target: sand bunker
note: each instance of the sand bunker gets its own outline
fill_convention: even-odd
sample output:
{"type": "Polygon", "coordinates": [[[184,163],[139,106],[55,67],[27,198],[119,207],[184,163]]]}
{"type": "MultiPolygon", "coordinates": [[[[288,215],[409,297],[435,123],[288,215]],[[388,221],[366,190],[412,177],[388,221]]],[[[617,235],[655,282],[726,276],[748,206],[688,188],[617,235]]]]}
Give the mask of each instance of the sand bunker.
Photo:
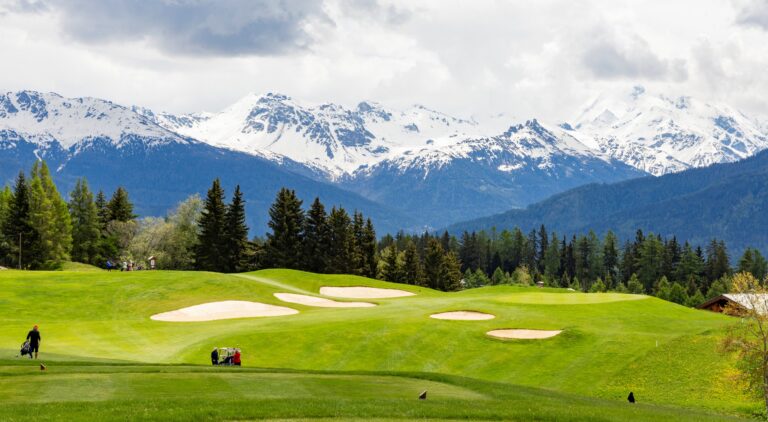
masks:
{"type": "Polygon", "coordinates": [[[210,321],[215,320],[239,318],[279,316],[297,314],[297,310],[285,307],[278,306],[254,302],[242,301],[222,301],[202,304],[162,313],[151,316],[152,320],[160,321],[183,322],[210,321]]]}
{"type": "Polygon", "coordinates": [[[518,329],[501,329],[497,330],[493,330],[486,333],[493,337],[505,339],[543,339],[553,337],[561,333],[563,330],[540,330],[518,329]]]}
{"type": "Polygon", "coordinates": [[[308,306],[319,307],[348,308],[372,307],[376,306],[376,304],[365,302],[339,302],[334,300],[300,294],[282,293],[275,293],[274,296],[285,302],[294,303],[308,306]]]}
{"type": "Polygon", "coordinates": [[[445,320],[489,320],[495,318],[495,315],[480,312],[472,311],[453,311],[449,312],[446,312],[430,315],[430,318],[445,320]]]}
{"type": "Polygon", "coordinates": [[[415,295],[413,293],[396,289],[389,289],[365,287],[321,287],[320,292],[321,295],[344,298],[361,299],[392,298],[411,296],[415,295]]]}

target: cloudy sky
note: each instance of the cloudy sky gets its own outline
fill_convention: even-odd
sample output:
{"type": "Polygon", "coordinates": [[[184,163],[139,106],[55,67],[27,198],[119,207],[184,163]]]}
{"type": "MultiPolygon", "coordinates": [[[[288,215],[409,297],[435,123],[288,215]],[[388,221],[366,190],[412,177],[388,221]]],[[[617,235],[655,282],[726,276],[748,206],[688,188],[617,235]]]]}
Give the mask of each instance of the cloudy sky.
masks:
{"type": "Polygon", "coordinates": [[[768,0],[531,0],[527,1],[461,0],[154,0],[0,0],[0,91],[28,89],[57,92],[67,96],[97,96],[128,105],[135,104],[172,112],[217,111],[251,92],[280,92],[311,102],[338,102],[351,106],[362,100],[374,100],[397,108],[418,103],[464,117],[501,113],[518,118],[538,117],[552,122],[572,119],[589,100],[600,93],[626,91],[639,84],[652,91],[726,102],[754,115],[768,117],[768,0]]]}

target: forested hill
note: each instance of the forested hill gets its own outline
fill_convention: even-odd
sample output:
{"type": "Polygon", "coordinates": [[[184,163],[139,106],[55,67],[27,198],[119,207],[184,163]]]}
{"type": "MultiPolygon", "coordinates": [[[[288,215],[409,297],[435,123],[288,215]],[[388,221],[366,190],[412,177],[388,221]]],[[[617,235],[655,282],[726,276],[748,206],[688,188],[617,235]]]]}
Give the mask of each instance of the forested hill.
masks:
{"type": "Polygon", "coordinates": [[[621,239],[631,239],[637,229],[667,236],[676,235],[680,241],[687,240],[695,244],[704,244],[714,237],[725,240],[731,247],[731,252],[738,254],[749,245],[768,252],[768,151],[764,151],[741,162],[711,166],[658,177],[647,177],[611,184],[592,184],[573,189],[527,207],[453,225],[447,229],[451,232],[473,231],[495,227],[499,230],[516,226],[525,229],[535,228],[542,224],[560,233],[582,233],[593,230],[600,234],[612,229],[621,239]]]}

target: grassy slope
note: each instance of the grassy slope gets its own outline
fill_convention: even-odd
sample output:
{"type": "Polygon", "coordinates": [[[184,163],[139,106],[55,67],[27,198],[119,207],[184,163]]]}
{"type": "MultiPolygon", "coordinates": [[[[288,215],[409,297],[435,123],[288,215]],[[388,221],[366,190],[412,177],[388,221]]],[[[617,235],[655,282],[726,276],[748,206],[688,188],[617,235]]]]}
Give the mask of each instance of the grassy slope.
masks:
{"type": "Polygon", "coordinates": [[[243,348],[246,366],[342,371],[394,371],[439,373],[548,389],[621,401],[631,389],[642,401],[708,408],[731,412],[751,412],[758,408],[727,381],[728,365],[716,352],[717,332],[730,320],[719,315],[687,309],[652,298],[610,294],[590,295],[553,290],[495,287],[448,294],[409,286],[391,285],[418,293],[414,297],[376,300],[380,307],[357,309],[321,309],[289,304],[302,312],[294,316],[193,323],[164,323],[148,320],[151,314],[216,300],[239,299],[286,305],[272,296],[276,291],[316,294],[323,285],[364,285],[389,288],[390,284],[352,276],[332,276],[280,270],[272,270],[242,275],[179,272],[89,273],[58,272],[40,273],[0,272],[0,318],[0,354],[12,355],[31,324],[40,323],[44,338],[43,351],[48,358],[88,360],[101,359],[169,363],[206,363],[211,346],[238,345],[243,348]],[[553,328],[566,330],[559,337],[538,341],[503,341],[490,339],[483,333],[494,328],[553,328]],[[489,321],[440,321],[427,318],[433,312],[467,309],[497,314],[497,318],[489,321]]]}

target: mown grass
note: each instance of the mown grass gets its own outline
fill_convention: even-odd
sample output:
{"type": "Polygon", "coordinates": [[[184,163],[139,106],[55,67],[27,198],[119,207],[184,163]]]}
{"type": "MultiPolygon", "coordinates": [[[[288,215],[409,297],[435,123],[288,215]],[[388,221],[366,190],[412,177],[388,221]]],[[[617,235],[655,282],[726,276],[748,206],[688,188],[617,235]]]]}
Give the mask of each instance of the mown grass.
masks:
{"type": "MultiPolygon", "coordinates": [[[[196,272],[31,272],[3,271],[0,276],[0,356],[13,356],[31,324],[40,324],[43,337],[41,357],[58,361],[133,362],[160,364],[206,364],[212,346],[241,346],[246,368],[290,368],[301,371],[374,372],[376,376],[429,373],[451,378],[449,384],[491,397],[496,404],[477,406],[448,404],[469,399],[449,398],[414,404],[410,398],[375,394],[365,397],[346,392],[331,399],[312,394],[312,409],[295,403],[299,386],[316,382],[302,375],[277,388],[279,378],[243,378],[239,372],[199,372],[198,366],[186,375],[152,375],[105,370],[107,375],[97,375],[73,364],[81,372],[46,372],[43,379],[61,379],[63,391],[81,391],[72,397],[86,396],[87,389],[115,394],[89,403],[49,399],[58,395],[47,390],[39,406],[64,418],[88,407],[88,412],[135,412],[149,408],[146,418],[179,419],[199,414],[218,419],[230,419],[239,407],[243,418],[362,417],[510,419],[534,415],[542,420],[617,420],[613,415],[645,417],[627,413],[645,409],[660,418],[699,418],[701,414],[674,406],[723,414],[749,415],[760,411],[759,403],[743,395],[731,379],[732,363],[715,350],[721,331],[731,320],[720,315],[685,308],[653,298],[614,294],[582,294],[563,290],[502,286],[447,293],[344,275],[322,275],[286,270],[269,270],[237,275],[196,272]],[[250,300],[292,307],[301,312],[292,316],[189,323],[156,322],[149,319],[152,314],[217,300],[250,300]],[[278,291],[317,295],[321,286],[397,287],[417,293],[412,297],[369,300],[380,305],[374,308],[332,309],[286,304],[272,296],[278,291]],[[484,333],[495,328],[564,329],[562,335],[546,340],[495,340],[484,333]],[[433,313],[454,310],[477,310],[497,315],[489,321],[444,321],[428,318],[433,313]],[[258,384],[293,393],[275,398],[265,393],[241,398],[236,392],[258,384]],[[209,384],[224,392],[226,383],[237,387],[233,392],[208,396],[201,387],[209,384]],[[633,390],[642,405],[627,409],[624,398],[633,390]],[[178,397],[164,391],[185,391],[183,386],[198,386],[178,397]],[[495,390],[514,391],[508,396],[488,393],[495,390]],[[535,406],[532,413],[515,408],[535,406]]],[[[23,395],[4,404],[12,414],[22,415],[23,395]]],[[[357,377],[349,385],[360,394],[377,390],[357,377]]],[[[0,397],[10,393],[6,381],[15,369],[3,369],[0,397]]],[[[405,391],[410,380],[390,389],[405,391]]]]}

